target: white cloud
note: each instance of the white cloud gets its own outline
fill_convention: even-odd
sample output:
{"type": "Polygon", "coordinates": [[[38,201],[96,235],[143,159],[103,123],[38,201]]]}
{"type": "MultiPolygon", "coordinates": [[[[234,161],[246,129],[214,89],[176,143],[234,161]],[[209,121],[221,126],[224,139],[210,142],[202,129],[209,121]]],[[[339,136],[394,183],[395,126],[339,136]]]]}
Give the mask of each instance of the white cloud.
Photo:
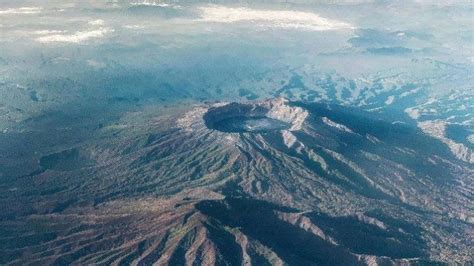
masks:
{"type": "Polygon", "coordinates": [[[56,30],[36,30],[38,31],[34,31],[33,33],[38,35],[42,35],[55,34],[63,33],[66,31],[56,30]]]}
{"type": "Polygon", "coordinates": [[[250,22],[258,22],[260,26],[267,26],[283,28],[289,28],[306,30],[319,31],[342,29],[352,29],[354,27],[347,23],[341,21],[324,18],[315,13],[286,10],[260,10],[247,8],[243,7],[239,8],[233,8],[214,5],[200,7],[201,15],[201,21],[223,23],[250,22]]]}
{"type": "Polygon", "coordinates": [[[153,6],[168,7],[171,5],[166,3],[155,2],[144,0],[146,1],[140,2],[132,2],[131,5],[149,6],[153,6]]]}
{"type": "Polygon", "coordinates": [[[108,27],[104,27],[104,20],[100,19],[95,19],[97,20],[92,20],[87,23],[89,25],[87,30],[78,31],[74,33],[67,33],[67,31],[51,30],[40,30],[33,32],[36,34],[41,36],[35,39],[36,41],[44,43],[60,42],[67,43],[80,43],[85,42],[91,39],[96,39],[104,37],[108,33],[115,31],[108,27]]]}
{"type": "Polygon", "coordinates": [[[0,9],[0,15],[7,14],[35,14],[41,12],[42,8],[36,7],[19,7],[21,8],[16,8],[0,9]]]}
{"type": "Polygon", "coordinates": [[[113,29],[102,27],[102,28],[86,31],[79,31],[73,34],[55,34],[43,36],[36,39],[36,41],[44,43],[58,42],[75,43],[79,43],[87,41],[91,39],[95,39],[104,37],[106,33],[113,32],[113,29]]]}
{"type": "Polygon", "coordinates": [[[124,25],[123,28],[130,29],[142,29],[146,27],[142,25],[141,25],[124,25]]]}
{"type": "Polygon", "coordinates": [[[160,2],[158,2],[145,0],[141,2],[134,2],[130,3],[131,5],[136,6],[146,6],[163,7],[167,7],[174,8],[178,9],[182,7],[178,5],[176,5],[160,2]]]}
{"type": "Polygon", "coordinates": [[[100,19],[96,19],[98,20],[93,20],[88,22],[89,25],[101,26],[104,25],[104,20],[100,19]]]}

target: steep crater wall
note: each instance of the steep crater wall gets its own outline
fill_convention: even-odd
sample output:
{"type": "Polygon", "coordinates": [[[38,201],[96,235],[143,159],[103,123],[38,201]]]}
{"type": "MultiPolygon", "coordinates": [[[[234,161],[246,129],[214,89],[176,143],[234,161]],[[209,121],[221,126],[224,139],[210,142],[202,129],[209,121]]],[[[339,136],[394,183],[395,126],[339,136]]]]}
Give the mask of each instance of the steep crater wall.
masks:
{"type": "Polygon", "coordinates": [[[308,113],[300,107],[292,107],[286,99],[279,98],[277,99],[247,103],[230,103],[225,105],[210,107],[203,117],[204,121],[207,128],[229,133],[236,132],[252,132],[256,133],[277,130],[296,130],[300,129],[308,113]]]}

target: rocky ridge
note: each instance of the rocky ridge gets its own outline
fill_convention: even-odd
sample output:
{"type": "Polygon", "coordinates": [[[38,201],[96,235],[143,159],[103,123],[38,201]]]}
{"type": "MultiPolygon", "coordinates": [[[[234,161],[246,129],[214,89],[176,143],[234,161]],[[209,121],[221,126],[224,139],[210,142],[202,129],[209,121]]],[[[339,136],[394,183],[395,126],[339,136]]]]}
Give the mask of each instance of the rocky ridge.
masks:
{"type": "Polygon", "coordinates": [[[294,102],[279,98],[257,102],[223,103],[194,106],[185,111],[157,117],[152,113],[139,113],[140,119],[130,119],[127,127],[104,129],[104,140],[94,145],[76,148],[77,152],[58,152],[62,156],[48,155],[48,165],[61,165],[61,159],[69,163],[86,158],[94,163],[66,169],[55,167],[21,179],[16,186],[22,188],[22,182],[35,184],[35,191],[22,191],[15,194],[18,206],[32,206],[14,221],[7,219],[12,207],[4,206],[2,225],[5,231],[22,232],[21,241],[11,244],[8,236],[2,240],[1,263],[20,263],[32,259],[46,263],[105,263],[146,265],[153,262],[158,264],[297,265],[315,263],[325,265],[340,263],[356,265],[420,263],[427,260],[462,261],[472,260],[469,250],[472,242],[464,237],[472,230],[472,200],[474,171],[470,165],[452,156],[443,143],[405,125],[372,117],[366,113],[340,106],[294,102]],[[216,123],[232,117],[249,118],[270,118],[289,124],[288,128],[261,130],[257,132],[226,132],[215,129],[216,123]],[[31,197],[36,190],[41,192],[40,196],[31,197]]]}

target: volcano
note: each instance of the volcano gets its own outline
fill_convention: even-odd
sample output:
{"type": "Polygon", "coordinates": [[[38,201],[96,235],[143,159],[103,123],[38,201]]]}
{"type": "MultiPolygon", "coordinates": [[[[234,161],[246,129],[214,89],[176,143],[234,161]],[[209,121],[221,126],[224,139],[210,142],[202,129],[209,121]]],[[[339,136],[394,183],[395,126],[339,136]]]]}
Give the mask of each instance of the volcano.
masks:
{"type": "Polygon", "coordinates": [[[3,220],[1,229],[7,237],[2,240],[0,263],[22,263],[33,259],[39,263],[68,264],[125,264],[148,265],[153,263],[175,265],[213,264],[224,265],[362,265],[434,262],[440,260],[461,260],[469,256],[470,244],[465,240],[473,222],[471,202],[473,169],[470,165],[455,158],[441,142],[424,134],[415,127],[356,109],[331,104],[296,102],[279,98],[260,101],[202,104],[156,116],[152,112],[140,114],[140,121],[127,120],[121,128],[104,128],[100,139],[87,146],[74,147],[76,157],[89,162],[74,168],[60,166],[65,151],[45,156],[42,162],[54,160],[54,166],[20,179],[19,184],[36,184],[15,198],[18,205],[5,208],[2,215],[6,219],[22,205],[23,216],[14,220],[3,220]],[[19,236],[7,232],[21,232],[19,236]]]}

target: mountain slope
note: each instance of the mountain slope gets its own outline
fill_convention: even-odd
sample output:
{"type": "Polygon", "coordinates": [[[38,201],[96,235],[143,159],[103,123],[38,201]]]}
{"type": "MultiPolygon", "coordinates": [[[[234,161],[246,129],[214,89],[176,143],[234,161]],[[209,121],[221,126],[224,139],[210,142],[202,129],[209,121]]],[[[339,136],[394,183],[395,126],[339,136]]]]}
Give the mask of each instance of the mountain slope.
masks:
{"type": "Polygon", "coordinates": [[[35,172],[6,184],[20,189],[2,197],[2,241],[0,263],[22,263],[33,259],[46,263],[95,263],[178,264],[259,265],[264,264],[317,265],[419,262],[424,260],[459,261],[473,260],[468,248],[472,245],[472,210],[474,170],[471,165],[455,158],[444,144],[405,124],[341,106],[292,102],[279,98],[258,102],[236,103],[219,103],[189,107],[184,110],[170,110],[167,115],[156,116],[151,112],[144,111],[124,122],[123,127],[104,127],[101,136],[87,146],[72,147],[42,157],[35,172]],[[7,232],[21,232],[13,236],[7,232]]]}

